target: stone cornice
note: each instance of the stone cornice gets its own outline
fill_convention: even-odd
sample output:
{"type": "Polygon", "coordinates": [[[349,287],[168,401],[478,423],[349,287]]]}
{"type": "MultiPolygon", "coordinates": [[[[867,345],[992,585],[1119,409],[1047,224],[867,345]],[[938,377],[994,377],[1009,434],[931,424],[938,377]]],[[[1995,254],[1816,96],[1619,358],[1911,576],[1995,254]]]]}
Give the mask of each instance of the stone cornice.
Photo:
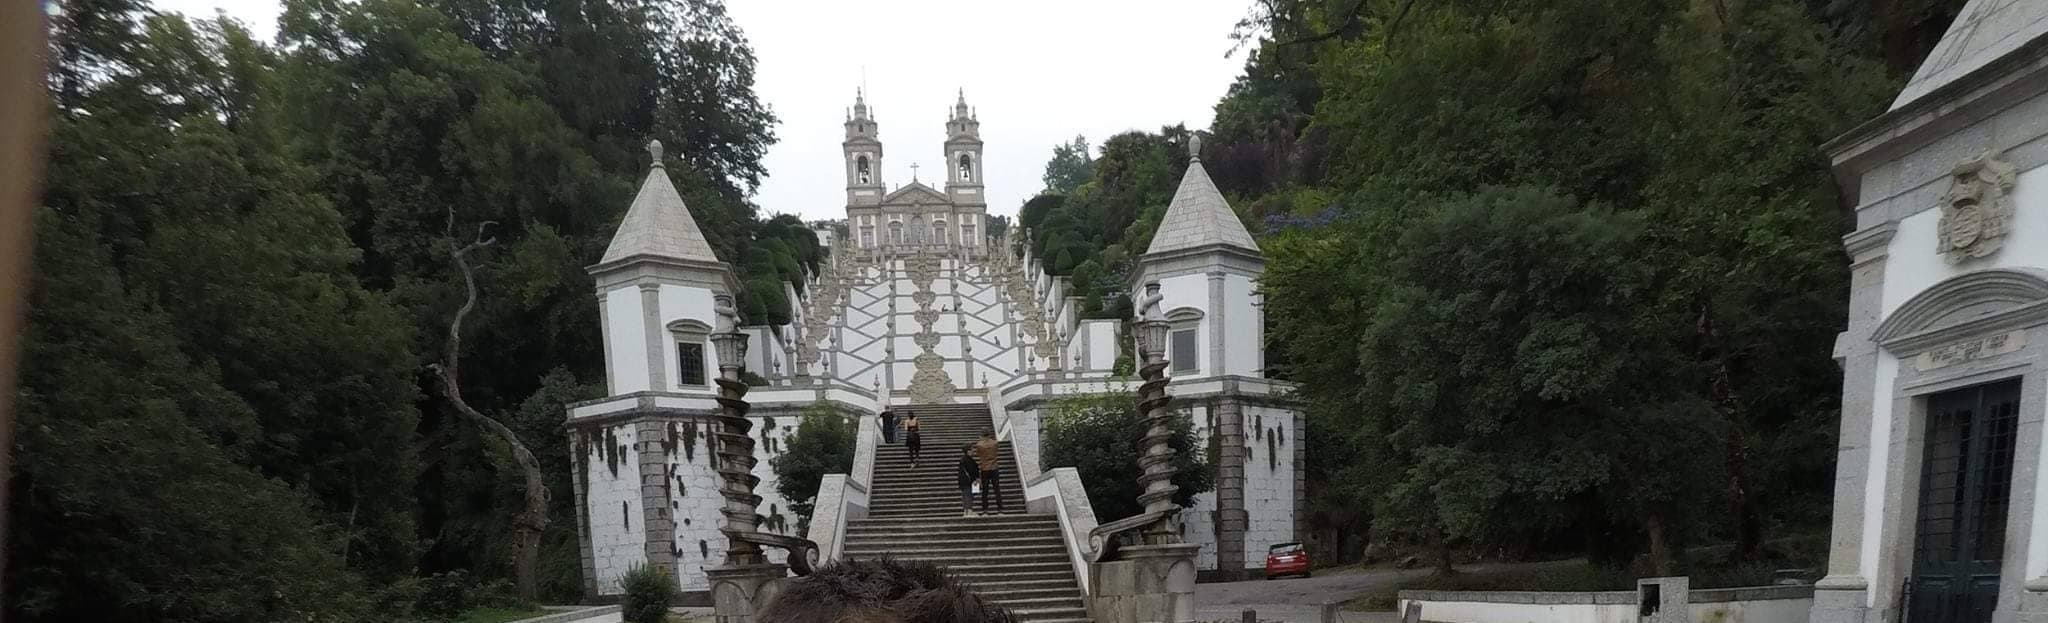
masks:
{"type": "Polygon", "coordinates": [[[1897,222],[1888,222],[1860,230],[1846,235],[1842,237],[1844,249],[1853,260],[1859,260],[1868,252],[1884,249],[1896,234],[1897,230],[1897,222]]]}
{"type": "Polygon", "coordinates": [[[2048,323],[2048,275],[2034,269],[1987,269],[1964,274],[1944,281],[1917,294],[1889,315],[1874,332],[1872,339],[1894,355],[1905,357],[1947,342],[2048,323]]]}
{"type": "Polygon", "coordinates": [[[2008,54],[1914,100],[1862,124],[1825,143],[1821,149],[1832,157],[1834,169],[1847,197],[1858,198],[1862,175],[1874,166],[1906,154],[2026,98],[2048,91],[2048,72],[2048,37],[2027,42],[2008,54]]]}

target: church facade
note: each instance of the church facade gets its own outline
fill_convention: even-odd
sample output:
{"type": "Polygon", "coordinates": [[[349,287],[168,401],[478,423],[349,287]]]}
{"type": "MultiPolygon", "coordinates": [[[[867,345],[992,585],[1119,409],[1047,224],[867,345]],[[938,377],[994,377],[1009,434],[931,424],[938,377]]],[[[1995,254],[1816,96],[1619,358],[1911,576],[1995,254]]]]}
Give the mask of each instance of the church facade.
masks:
{"type": "Polygon", "coordinates": [[[1976,623],[2048,620],[2048,513],[2040,512],[2048,487],[2041,468],[2048,456],[2043,420],[2048,411],[2048,205],[2048,3],[2019,0],[1971,0],[1889,110],[1828,145],[1846,196],[1855,199],[1855,230],[1843,239],[1852,263],[1848,323],[1834,350],[1845,374],[1827,575],[1817,583],[1811,619],[1817,623],[1976,623]]]}
{"type": "MultiPolygon", "coordinates": [[[[940,404],[986,407],[989,428],[1015,449],[1019,480],[1031,491],[1050,489],[1055,466],[1040,461],[1039,434],[1063,397],[1135,389],[1138,381],[1114,373],[1117,357],[1135,347],[1120,319],[1082,318],[1082,300],[1063,277],[1047,274],[1011,232],[999,240],[988,237],[978,116],[961,95],[945,118],[944,183],[936,188],[916,178],[892,188],[882,179],[883,145],[873,110],[859,93],[845,120],[846,235],[829,241],[831,256],[800,292],[791,288],[795,321],[783,326],[729,327],[715,314],[720,298],[737,292],[732,270],[711,251],[661,166],[659,155],[601,262],[591,268],[604,331],[609,397],[569,406],[566,423],[577,466],[578,527],[588,595],[600,598],[621,593],[616,580],[637,564],[669,570],[686,595],[702,596],[710,585],[702,569],[717,564],[724,550],[711,417],[720,365],[738,366],[770,380],[745,396],[752,405],[761,530],[815,539],[829,560],[846,519],[862,517],[874,467],[875,413],[940,404]],[[822,493],[808,526],[779,494],[770,464],[805,413],[821,409],[862,427],[853,473],[826,482],[852,494],[822,493]],[[720,362],[706,336],[736,330],[749,336],[740,362],[720,362]]],[[[1176,193],[1130,290],[1158,281],[1174,326],[1170,391],[1206,447],[1217,447],[1217,486],[1184,512],[1186,540],[1201,545],[1200,569],[1230,578],[1259,573],[1267,546],[1306,538],[1302,416],[1286,383],[1263,377],[1263,331],[1255,285],[1264,265],[1260,250],[1196,160],[1176,193]]],[[[1070,553],[1080,560],[1087,544],[1069,540],[1070,553]]],[[[1071,523],[1084,536],[1093,516],[1071,523]]]]}

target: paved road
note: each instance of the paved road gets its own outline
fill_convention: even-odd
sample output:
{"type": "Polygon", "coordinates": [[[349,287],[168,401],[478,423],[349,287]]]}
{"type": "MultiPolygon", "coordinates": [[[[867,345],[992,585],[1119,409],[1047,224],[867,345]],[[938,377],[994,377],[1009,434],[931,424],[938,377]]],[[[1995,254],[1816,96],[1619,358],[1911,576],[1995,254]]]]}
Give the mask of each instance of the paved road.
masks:
{"type": "MultiPolygon", "coordinates": [[[[1295,623],[1320,623],[1320,604],[1328,601],[1343,602],[1365,592],[1394,585],[1403,580],[1427,575],[1429,570],[1369,570],[1346,569],[1324,571],[1311,578],[1291,578],[1223,583],[1199,584],[1195,592],[1198,621],[1238,623],[1244,610],[1256,610],[1260,622],[1295,623]]],[[[1399,620],[1392,612],[1377,613],[1343,612],[1342,622],[1382,623],[1399,620]]]]}

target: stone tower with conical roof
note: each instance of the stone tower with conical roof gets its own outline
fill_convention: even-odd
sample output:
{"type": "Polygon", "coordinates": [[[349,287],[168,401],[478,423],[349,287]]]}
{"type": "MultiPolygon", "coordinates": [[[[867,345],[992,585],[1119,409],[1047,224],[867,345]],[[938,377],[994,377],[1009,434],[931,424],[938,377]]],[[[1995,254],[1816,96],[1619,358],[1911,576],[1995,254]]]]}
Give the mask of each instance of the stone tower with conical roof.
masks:
{"type": "MultiPolygon", "coordinates": [[[[1236,579],[1263,560],[1266,546],[1296,539],[1306,530],[1296,509],[1306,508],[1302,472],[1273,457],[1273,469],[1247,470],[1248,444],[1302,430],[1301,412],[1274,399],[1264,375],[1264,323],[1256,285],[1266,266],[1259,246],[1212,181],[1200,160],[1200,138],[1190,138],[1190,164],[1129,284],[1135,301],[1150,282],[1160,284],[1161,306],[1169,326],[1166,354],[1176,403],[1191,405],[1198,427],[1219,438],[1216,491],[1197,497],[1196,506],[1185,514],[1189,534],[1214,538],[1214,568],[1222,578],[1236,579]]],[[[1302,465],[1301,444],[1293,445],[1291,466],[1302,465]]],[[[1280,452],[1281,443],[1267,451],[1280,452]]]]}

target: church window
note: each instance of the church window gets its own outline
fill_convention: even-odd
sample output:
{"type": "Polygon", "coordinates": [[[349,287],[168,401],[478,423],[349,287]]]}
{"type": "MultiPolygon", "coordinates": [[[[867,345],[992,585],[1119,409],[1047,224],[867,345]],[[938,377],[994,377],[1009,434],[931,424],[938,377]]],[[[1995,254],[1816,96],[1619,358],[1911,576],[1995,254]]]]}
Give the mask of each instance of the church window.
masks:
{"type": "Polygon", "coordinates": [[[679,343],[678,348],[680,374],[678,384],[685,387],[700,387],[706,385],[706,368],[704,358],[704,345],[700,343],[679,343]]]}
{"type": "Polygon", "coordinates": [[[860,246],[864,248],[875,246],[874,235],[874,228],[871,226],[862,226],[861,232],[860,246]]]}
{"type": "Polygon", "coordinates": [[[894,245],[898,245],[903,244],[903,227],[900,221],[889,223],[889,244],[894,245]]]}
{"type": "Polygon", "coordinates": [[[866,155],[862,155],[856,158],[856,175],[857,183],[864,184],[868,184],[872,183],[872,176],[870,162],[866,155]]]}
{"type": "Polygon", "coordinates": [[[972,181],[973,177],[972,156],[963,153],[959,158],[958,162],[959,178],[963,181],[972,181]]]}
{"type": "Polygon", "coordinates": [[[706,349],[705,345],[709,335],[710,327],[700,322],[692,320],[679,320],[669,324],[668,327],[677,345],[677,386],[686,388],[707,386],[708,382],[706,349]]]}
{"type": "Polygon", "coordinates": [[[933,238],[932,242],[943,245],[947,243],[947,233],[945,220],[935,220],[932,225],[933,238]]]}
{"type": "Polygon", "coordinates": [[[1190,308],[1181,308],[1168,315],[1170,330],[1167,356],[1169,360],[1171,371],[1177,373],[1192,373],[1199,369],[1199,344],[1198,333],[1202,316],[1201,312],[1190,308]]]}
{"type": "Polygon", "coordinates": [[[975,226],[970,222],[962,225],[961,241],[963,245],[972,246],[978,246],[978,240],[975,236],[975,226]]]}
{"type": "Polygon", "coordinates": [[[925,244],[928,234],[928,228],[922,217],[912,217],[909,234],[911,244],[925,244]]]}

